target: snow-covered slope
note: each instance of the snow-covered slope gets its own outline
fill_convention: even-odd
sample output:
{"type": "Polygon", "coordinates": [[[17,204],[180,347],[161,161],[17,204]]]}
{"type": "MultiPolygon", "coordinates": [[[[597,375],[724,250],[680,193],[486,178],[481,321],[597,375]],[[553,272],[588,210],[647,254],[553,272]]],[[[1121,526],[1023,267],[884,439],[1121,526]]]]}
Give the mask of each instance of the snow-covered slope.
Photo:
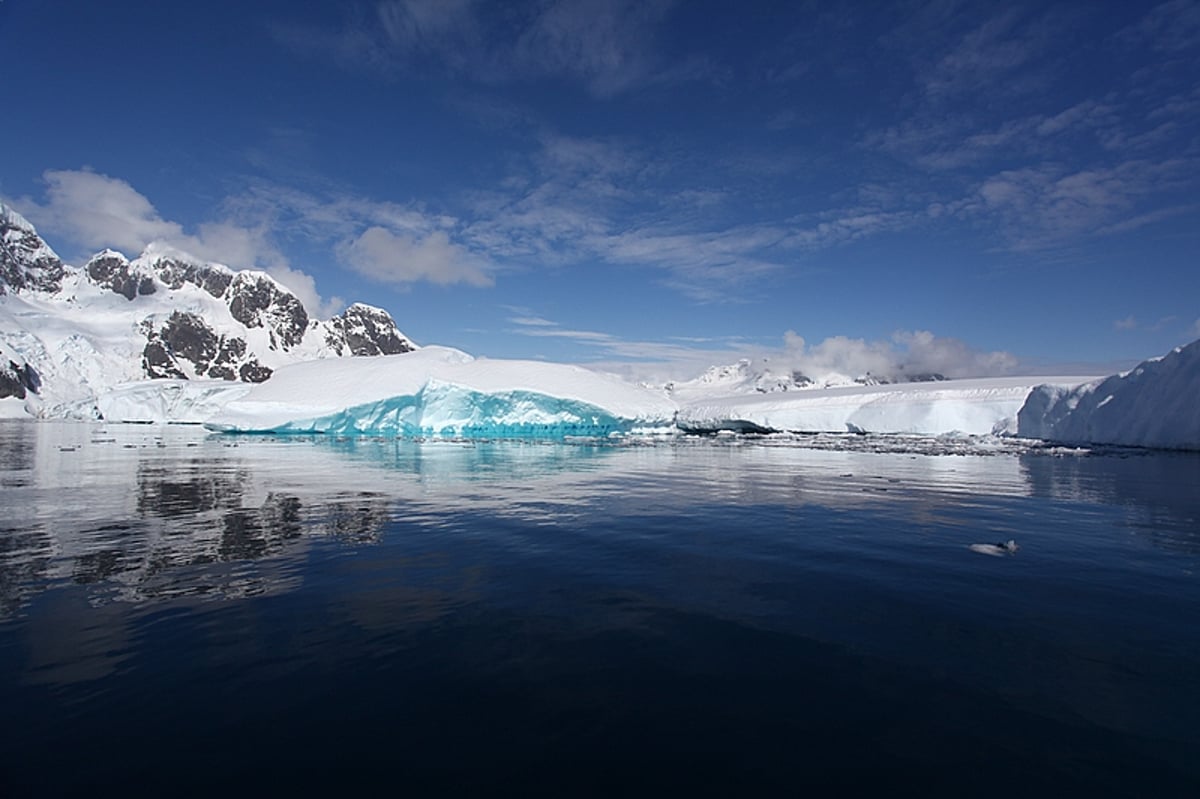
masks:
{"type": "Polygon", "coordinates": [[[211,428],[232,431],[445,436],[522,436],[605,435],[649,429],[671,429],[677,407],[662,393],[576,366],[528,361],[476,359],[458,350],[433,346],[409,353],[364,361],[352,359],[303,363],[279,369],[269,381],[250,388],[244,396],[227,403],[224,410],[207,421],[211,428]]]}
{"type": "Polygon", "coordinates": [[[1200,450],[1200,344],[1199,340],[1161,357],[1145,361],[1131,371],[1075,387],[1039,386],[1032,392],[1018,414],[1020,436],[1070,443],[1091,443],[1159,448],[1200,450]]]}
{"type": "Polygon", "coordinates": [[[99,416],[98,398],[119,385],[148,378],[261,382],[280,366],[307,360],[341,356],[395,354],[415,349],[384,310],[357,303],[330,320],[311,320],[297,297],[265,273],[201,262],[177,251],[154,244],[133,261],[112,250],[99,251],[80,269],[65,265],[23,217],[0,204],[0,399],[7,398],[6,413],[16,398],[29,413],[42,416],[99,416]]]}
{"type": "Polygon", "coordinates": [[[1084,378],[1008,377],[801,390],[767,393],[738,393],[708,396],[693,394],[679,405],[678,424],[682,429],[699,432],[724,430],[749,431],[906,433],[934,435],[953,433],[980,435],[1015,431],[1015,417],[1034,385],[1048,381],[1062,385],[1075,385],[1084,378]]]}

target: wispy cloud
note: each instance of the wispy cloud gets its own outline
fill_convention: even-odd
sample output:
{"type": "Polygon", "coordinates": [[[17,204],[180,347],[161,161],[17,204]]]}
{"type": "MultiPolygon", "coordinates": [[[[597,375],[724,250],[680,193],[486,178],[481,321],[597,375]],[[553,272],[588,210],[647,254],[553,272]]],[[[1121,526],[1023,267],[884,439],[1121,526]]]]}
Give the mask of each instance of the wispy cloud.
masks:
{"type": "MultiPolygon", "coordinates": [[[[541,316],[518,315],[509,318],[510,333],[531,338],[564,340],[590,348],[594,355],[587,359],[593,366],[643,380],[664,381],[690,377],[711,365],[736,360],[748,352],[745,340],[740,337],[710,337],[700,340],[682,340],[650,341],[630,339],[609,332],[568,328],[541,316]],[[701,343],[711,346],[696,346],[701,343]]],[[[512,309],[527,314],[527,309],[512,309]]]]}
{"type": "Polygon", "coordinates": [[[1121,319],[1115,320],[1113,323],[1114,330],[1121,331],[1129,331],[1137,329],[1138,325],[1136,317],[1131,315],[1121,319]]]}
{"type": "MultiPolygon", "coordinates": [[[[961,207],[963,213],[1002,221],[1009,244],[1016,250],[1034,250],[1068,245],[1086,236],[1123,231],[1164,218],[1163,210],[1132,217],[1128,216],[1144,198],[1178,192],[1196,184],[1200,165],[1195,159],[1172,159],[1161,161],[1134,159],[1112,166],[1070,171],[1057,164],[1047,164],[1002,172],[989,177],[980,184],[973,198],[961,207]]],[[[1168,215],[1185,212],[1172,210],[1168,215]]]]}
{"type": "Polygon", "coordinates": [[[1117,39],[1131,46],[1147,46],[1163,53],[1174,54],[1200,46],[1200,4],[1192,0],[1168,0],[1153,7],[1137,21],[1118,33],[1117,39]]]}
{"type": "Polygon", "coordinates": [[[1038,122],[1036,128],[1037,135],[1048,136],[1083,127],[1091,129],[1116,126],[1117,120],[1117,109],[1114,105],[1094,99],[1088,99],[1071,106],[1038,122]]]}
{"type": "Polygon", "coordinates": [[[486,84],[531,80],[571,80],[598,97],[610,97],[637,87],[699,78],[706,73],[704,62],[693,59],[673,64],[662,60],[655,37],[675,0],[553,0],[500,5],[476,0],[386,0],[366,7],[354,6],[339,30],[328,30],[280,23],[274,30],[277,40],[292,48],[334,58],[340,63],[395,73],[445,72],[486,84]]]}
{"type": "Polygon", "coordinates": [[[907,208],[915,212],[922,205],[943,210],[947,221],[966,220],[997,234],[998,245],[1022,252],[1078,247],[1100,236],[1119,235],[1194,212],[1193,192],[1200,187],[1200,163],[1196,158],[1200,89],[1179,92],[1179,85],[1190,85],[1195,59],[1184,52],[1199,42],[1200,2],[1171,0],[1156,6],[1115,37],[1100,34],[1085,44],[1093,57],[1124,58],[1121,47],[1157,50],[1160,55],[1140,58],[1139,73],[1117,71],[1111,80],[1081,81],[1054,45],[1077,33],[1081,24],[1097,29],[1096,20],[1058,6],[1044,11],[948,3],[921,3],[911,18],[884,37],[884,44],[912,60],[917,91],[900,106],[904,112],[890,124],[866,133],[859,141],[862,149],[894,158],[906,171],[893,172],[886,180],[913,197],[907,208]],[[932,197],[910,191],[913,185],[929,187],[932,197]]]}
{"type": "Polygon", "coordinates": [[[1048,43],[1042,26],[1023,19],[1020,9],[1010,7],[984,20],[967,32],[925,72],[922,83],[926,95],[939,98],[993,88],[1004,78],[1031,60],[1048,43]]]}
{"type": "Polygon", "coordinates": [[[585,263],[662,271],[663,282],[698,300],[731,298],[730,288],[744,285],[762,275],[787,268],[796,258],[779,247],[794,229],[783,220],[742,225],[730,224],[720,215],[709,215],[726,200],[723,192],[701,184],[663,190],[679,177],[670,161],[628,143],[542,133],[537,150],[522,167],[508,177],[505,188],[471,194],[468,198],[470,222],[463,234],[476,246],[517,263],[535,259],[547,268],[585,263]]]}

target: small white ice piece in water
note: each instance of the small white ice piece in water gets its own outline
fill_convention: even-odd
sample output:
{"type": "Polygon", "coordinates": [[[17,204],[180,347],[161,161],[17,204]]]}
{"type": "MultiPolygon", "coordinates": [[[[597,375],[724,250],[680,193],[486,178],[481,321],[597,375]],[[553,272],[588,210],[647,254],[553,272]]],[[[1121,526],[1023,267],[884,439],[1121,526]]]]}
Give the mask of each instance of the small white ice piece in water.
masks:
{"type": "Polygon", "coordinates": [[[972,544],[968,546],[970,550],[978,553],[996,557],[1001,557],[1014,554],[1019,548],[1015,541],[1010,539],[1009,541],[992,544],[972,544]]]}

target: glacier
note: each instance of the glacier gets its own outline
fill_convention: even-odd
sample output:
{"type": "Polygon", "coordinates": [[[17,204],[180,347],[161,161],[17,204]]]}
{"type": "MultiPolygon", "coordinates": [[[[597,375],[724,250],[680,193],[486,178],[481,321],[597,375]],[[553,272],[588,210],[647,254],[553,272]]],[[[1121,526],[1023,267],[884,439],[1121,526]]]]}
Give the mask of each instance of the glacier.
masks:
{"type": "Polygon", "coordinates": [[[428,346],[409,353],[372,358],[314,361],[279,368],[269,381],[248,388],[204,423],[212,430],[238,432],[450,437],[560,438],[566,436],[603,436],[672,430],[677,406],[664,393],[577,366],[531,361],[478,359],[453,348],[428,346]]]}

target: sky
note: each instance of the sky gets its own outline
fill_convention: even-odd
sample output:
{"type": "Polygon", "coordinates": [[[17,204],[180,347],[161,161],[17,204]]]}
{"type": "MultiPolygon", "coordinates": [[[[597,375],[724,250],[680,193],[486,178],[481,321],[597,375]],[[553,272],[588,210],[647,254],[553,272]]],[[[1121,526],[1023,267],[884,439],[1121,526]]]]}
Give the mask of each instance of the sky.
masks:
{"type": "Polygon", "coordinates": [[[108,246],[134,256],[154,240],[233,267],[267,269],[322,317],[358,300],[385,307],[409,337],[490,357],[541,358],[683,377],[747,356],[856,368],[865,363],[909,361],[959,375],[1023,372],[1101,373],[1200,338],[1200,1],[1059,3],[541,0],[502,3],[468,0],[130,2],[126,0],[0,0],[0,52],[5,53],[5,114],[0,130],[0,199],[22,212],[70,264],[108,246]]]}

